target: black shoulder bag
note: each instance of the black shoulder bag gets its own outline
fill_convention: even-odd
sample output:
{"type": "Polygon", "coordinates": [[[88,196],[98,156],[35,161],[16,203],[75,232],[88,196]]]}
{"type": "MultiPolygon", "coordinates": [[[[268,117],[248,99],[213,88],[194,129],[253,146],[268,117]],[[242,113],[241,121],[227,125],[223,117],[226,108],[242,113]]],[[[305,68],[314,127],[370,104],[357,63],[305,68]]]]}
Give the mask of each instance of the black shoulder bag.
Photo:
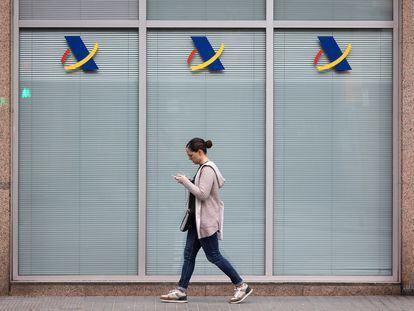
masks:
{"type": "MultiPolygon", "coordinates": [[[[186,210],[180,226],[180,231],[184,232],[188,230],[193,222],[195,221],[195,196],[190,192],[188,203],[188,206],[186,210]]],[[[190,181],[194,183],[194,180],[190,181]]]]}
{"type": "MultiPolygon", "coordinates": [[[[195,196],[190,192],[189,196],[188,205],[181,223],[180,227],[180,231],[184,232],[188,230],[190,228],[191,224],[195,222],[195,196]]],[[[200,166],[197,171],[194,177],[191,181],[194,185],[195,181],[195,178],[201,166],[200,166]]]]}

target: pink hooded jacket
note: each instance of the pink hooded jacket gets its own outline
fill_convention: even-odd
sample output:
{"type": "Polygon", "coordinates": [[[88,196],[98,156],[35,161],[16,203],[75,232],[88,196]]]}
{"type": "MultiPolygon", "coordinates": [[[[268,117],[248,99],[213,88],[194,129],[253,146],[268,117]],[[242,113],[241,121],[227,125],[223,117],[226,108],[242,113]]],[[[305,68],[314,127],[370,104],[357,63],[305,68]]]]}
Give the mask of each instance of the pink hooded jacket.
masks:
{"type": "Polygon", "coordinates": [[[223,238],[223,229],[224,205],[220,197],[219,189],[223,187],[225,180],[218,168],[212,161],[208,161],[201,166],[195,178],[195,184],[188,180],[182,184],[195,196],[196,200],[195,217],[198,235],[199,239],[211,236],[218,231],[218,237],[221,241],[223,238]]]}

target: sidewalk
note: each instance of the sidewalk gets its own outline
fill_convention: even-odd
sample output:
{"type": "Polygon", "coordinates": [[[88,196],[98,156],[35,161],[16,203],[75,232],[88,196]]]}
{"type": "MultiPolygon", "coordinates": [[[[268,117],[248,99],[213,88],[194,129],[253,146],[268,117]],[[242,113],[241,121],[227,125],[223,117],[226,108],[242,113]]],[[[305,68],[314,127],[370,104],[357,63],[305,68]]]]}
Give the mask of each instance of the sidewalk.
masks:
{"type": "Polygon", "coordinates": [[[216,296],[204,297],[189,297],[189,302],[185,304],[165,303],[160,302],[158,297],[120,296],[56,297],[48,296],[44,297],[0,296],[0,310],[11,310],[15,311],[26,310],[37,310],[41,311],[54,310],[63,310],[67,311],[82,310],[110,310],[163,311],[173,310],[200,311],[230,311],[234,310],[241,311],[247,310],[260,311],[281,310],[298,311],[318,310],[325,311],[366,311],[395,310],[414,311],[414,296],[342,296],[338,297],[328,296],[291,296],[265,297],[253,296],[248,298],[245,302],[235,305],[228,304],[226,301],[227,297],[216,296]]]}

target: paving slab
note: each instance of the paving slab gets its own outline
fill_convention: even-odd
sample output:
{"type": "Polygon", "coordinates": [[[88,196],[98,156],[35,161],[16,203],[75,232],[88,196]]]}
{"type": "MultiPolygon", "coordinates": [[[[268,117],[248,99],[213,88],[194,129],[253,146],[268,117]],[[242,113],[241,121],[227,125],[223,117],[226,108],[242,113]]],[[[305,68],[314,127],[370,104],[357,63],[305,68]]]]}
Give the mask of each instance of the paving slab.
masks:
{"type": "Polygon", "coordinates": [[[110,311],[117,310],[140,311],[277,311],[372,311],[414,311],[414,296],[289,296],[267,297],[254,296],[250,297],[240,304],[234,305],[227,303],[228,297],[215,296],[211,297],[189,297],[189,302],[184,304],[168,303],[161,302],[158,297],[150,296],[88,296],[76,297],[44,296],[36,297],[14,296],[0,296],[0,310],[20,311],[79,311],[83,310],[94,311],[110,311]]]}

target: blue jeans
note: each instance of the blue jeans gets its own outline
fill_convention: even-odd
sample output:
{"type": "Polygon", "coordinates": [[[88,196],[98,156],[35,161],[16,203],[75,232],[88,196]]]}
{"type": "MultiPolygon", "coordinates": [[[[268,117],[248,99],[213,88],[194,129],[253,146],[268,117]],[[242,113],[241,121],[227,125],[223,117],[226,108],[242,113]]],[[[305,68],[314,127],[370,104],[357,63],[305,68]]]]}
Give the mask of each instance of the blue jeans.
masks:
{"type": "Polygon", "coordinates": [[[182,269],[181,277],[178,284],[179,288],[187,289],[189,283],[194,270],[196,257],[199,250],[202,246],[208,260],[214,264],[224,272],[231,280],[233,284],[237,286],[243,283],[243,280],[232,266],[221,254],[219,250],[217,232],[211,236],[202,239],[198,239],[197,231],[195,226],[191,226],[188,231],[185,249],[184,250],[184,261],[182,269]]]}

